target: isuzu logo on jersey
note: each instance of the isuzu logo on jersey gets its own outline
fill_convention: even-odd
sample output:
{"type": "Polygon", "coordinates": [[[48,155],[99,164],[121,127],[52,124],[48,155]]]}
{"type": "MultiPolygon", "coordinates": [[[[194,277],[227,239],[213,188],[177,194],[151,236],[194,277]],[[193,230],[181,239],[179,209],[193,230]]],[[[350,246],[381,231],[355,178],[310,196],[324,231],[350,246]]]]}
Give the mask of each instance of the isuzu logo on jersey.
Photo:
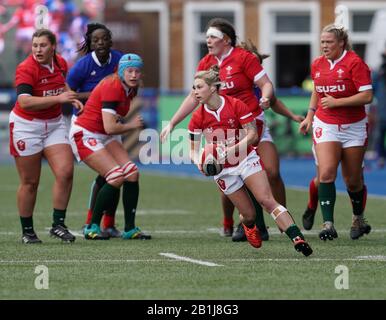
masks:
{"type": "Polygon", "coordinates": [[[343,85],[339,85],[323,86],[315,86],[315,88],[316,92],[321,93],[329,93],[340,92],[344,92],[345,90],[346,89],[344,83],[343,85]]]}
{"type": "Polygon", "coordinates": [[[43,92],[43,96],[55,96],[59,95],[64,92],[64,88],[60,88],[58,89],[44,90],[43,92]]]}
{"type": "Polygon", "coordinates": [[[234,88],[234,82],[232,81],[228,82],[222,82],[221,87],[222,90],[234,88]]]}

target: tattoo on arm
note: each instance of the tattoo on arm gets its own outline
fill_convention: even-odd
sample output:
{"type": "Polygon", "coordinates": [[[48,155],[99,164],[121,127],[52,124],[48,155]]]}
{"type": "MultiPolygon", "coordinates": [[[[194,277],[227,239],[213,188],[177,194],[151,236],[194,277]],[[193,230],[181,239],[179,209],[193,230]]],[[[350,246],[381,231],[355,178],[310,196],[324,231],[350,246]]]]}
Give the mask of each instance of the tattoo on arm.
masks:
{"type": "Polygon", "coordinates": [[[241,126],[248,131],[251,130],[255,130],[253,131],[257,132],[257,127],[255,121],[254,121],[247,123],[241,126]]]}

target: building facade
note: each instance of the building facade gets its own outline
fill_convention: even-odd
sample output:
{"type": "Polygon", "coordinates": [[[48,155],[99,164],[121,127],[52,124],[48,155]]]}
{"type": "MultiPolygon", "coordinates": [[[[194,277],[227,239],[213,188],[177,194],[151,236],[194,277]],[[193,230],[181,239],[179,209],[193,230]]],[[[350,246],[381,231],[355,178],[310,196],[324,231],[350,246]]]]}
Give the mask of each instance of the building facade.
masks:
{"type": "Polygon", "coordinates": [[[191,87],[192,79],[197,63],[206,52],[205,39],[206,24],[212,17],[224,17],[233,23],[240,41],[250,39],[256,44],[261,53],[271,54],[264,62],[264,66],[276,86],[282,88],[299,87],[308,76],[310,63],[320,53],[319,38],[320,31],[324,25],[334,22],[337,6],[342,5],[347,9],[347,20],[354,49],[365,58],[366,48],[371,37],[371,27],[374,15],[379,9],[386,9],[386,1],[368,1],[308,0],[280,1],[270,0],[214,1],[202,0],[188,1],[184,0],[134,1],[117,0],[106,1],[105,16],[105,23],[113,30],[115,46],[124,51],[134,51],[144,56],[145,64],[145,80],[146,86],[161,88],[163,90],[187,90],[191,87]]]}

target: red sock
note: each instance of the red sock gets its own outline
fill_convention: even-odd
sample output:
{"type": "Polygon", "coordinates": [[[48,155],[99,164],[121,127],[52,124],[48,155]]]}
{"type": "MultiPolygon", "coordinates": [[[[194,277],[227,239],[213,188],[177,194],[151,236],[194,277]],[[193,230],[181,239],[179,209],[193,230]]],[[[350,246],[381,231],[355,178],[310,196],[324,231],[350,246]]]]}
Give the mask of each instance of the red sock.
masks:
{"type": "Polygon", "coordinates": [[[234,221],[232,217],[228,218],[229,217],[224,217],[223,222],[223,224],[224,228],[229,229],[233,228],[234,221]]]}
{"type": "Polygon", "coordinates": [[[314,177],[310,182],[309,187],[309,195],[308,208],[311,209],[316,210],[318,205],[318,190],[315,185],[314,181],[314,177]]]}
{"type": "Polygon", "coordinates": [[[110,228],[114,226],[115,224],[115,215],[106,214],[106,212],[103,216],[103,222],[102,224],[104,229],[110,228]]]}
{"type": "Polygon", "coordinates": [[[90,209],[88,209],[87,216],[85,223],[86,225],[87,223],[87,225],[91,223],[92,215],[92,210],[90,209]]]}

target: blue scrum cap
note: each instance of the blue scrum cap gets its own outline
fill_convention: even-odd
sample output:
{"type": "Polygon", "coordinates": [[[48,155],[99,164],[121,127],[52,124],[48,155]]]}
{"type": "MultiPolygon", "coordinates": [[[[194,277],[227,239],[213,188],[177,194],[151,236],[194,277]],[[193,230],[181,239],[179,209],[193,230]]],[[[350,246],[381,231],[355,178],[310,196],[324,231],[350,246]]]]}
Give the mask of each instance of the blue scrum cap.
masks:
{"type": "Polygon", "coordinates": [[[122,56],[119,61],[118,70],[118,74],[121,80],[123,81],[124,77],[123,75],[126,68],[133,67],[141,69],[143,66],[143,62],[140,56],[136,54],[129,53],[122,56]]]}

